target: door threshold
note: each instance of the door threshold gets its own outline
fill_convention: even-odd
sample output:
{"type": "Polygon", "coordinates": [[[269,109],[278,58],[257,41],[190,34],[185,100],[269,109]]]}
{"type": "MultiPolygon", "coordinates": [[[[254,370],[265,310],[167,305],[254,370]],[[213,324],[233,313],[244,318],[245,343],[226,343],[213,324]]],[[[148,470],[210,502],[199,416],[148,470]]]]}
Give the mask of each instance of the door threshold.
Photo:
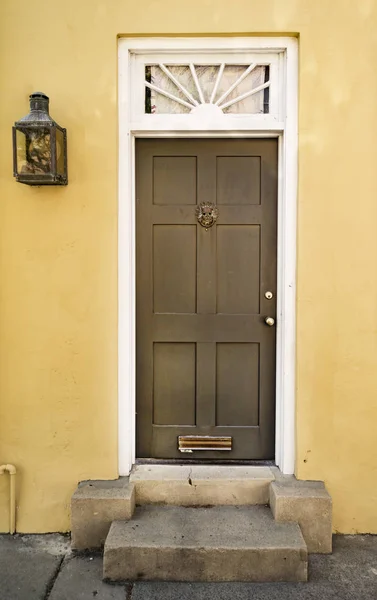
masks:
{"type": "Polygon", "coordinates": [[[247,459],[243,460],[205,459],[165,459],[141,458],[135,461],[135,465],[175,465],[179,466],[190,465],[206,465],[245,466],[251,466],[272,467],[276,466],[275,460],[255,460],[247,459]]]}

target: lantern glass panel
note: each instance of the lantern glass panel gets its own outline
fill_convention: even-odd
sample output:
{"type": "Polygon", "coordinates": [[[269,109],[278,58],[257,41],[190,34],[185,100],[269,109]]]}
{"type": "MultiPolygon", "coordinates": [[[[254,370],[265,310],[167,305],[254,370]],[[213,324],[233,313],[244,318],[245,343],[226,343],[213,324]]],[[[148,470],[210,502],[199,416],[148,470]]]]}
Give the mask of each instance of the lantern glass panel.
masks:
{"type": "Polygon", "coordinates": [[[60,129],[56,128],[56,149],[57,171],[58,175],[64,175],[65,171],[65,167],[64,144],[64,134],[60,129]]]}
{"type": "Polygon", "coordinates": [[[29,142],[27,155],[28,165],[31,170],[30,172],[36,174],[51,173],[51,138],[49,129],[38,129],[40,130],[29,132],[29,142]]]}
{"type": "MultiPolygon", "coordinates": [[[[50,131],[48,128],[44,128],[33,131],[32,129],[21,131],[17,130],[17,137],[19,133],[25,137],[25,158],[21,152],[20,159],[23,161],[20,169],[18,160],[18,172],[26,174],[45,174],[51,172],[51,140],[50,131]]],[[[17,138],[17,157],[19,153],[18,136],[17,138]]],[[[20,148],[22,147],[20,143],[20,148]]]]}
{"type": "Polygon", "coordinates": [[[24,132],[16,129],[16,148],[17,170],[18,173],[25,172],[25,168],[27,164],[26,153],[26,136],[24,132]]]}

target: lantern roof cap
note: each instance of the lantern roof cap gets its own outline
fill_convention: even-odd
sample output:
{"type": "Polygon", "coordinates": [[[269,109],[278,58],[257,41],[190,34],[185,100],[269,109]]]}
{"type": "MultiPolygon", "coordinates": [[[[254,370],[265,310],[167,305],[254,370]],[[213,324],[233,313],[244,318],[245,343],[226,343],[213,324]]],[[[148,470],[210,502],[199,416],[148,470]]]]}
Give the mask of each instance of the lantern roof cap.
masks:
{"type": "Polygon", "coordinates": [[[36,98],[43,98],[47,100],[49,100],[49,97],[45,94],[42,92],[36,91],[38,92],[32,92],[34,93],[30,94],[29,99],[36,98]]]}
{"type": "Polygon", "coordinates": [[[57,123],[53,120],[49,114],[49,97],[42,92],[36,91],[29,96],[30,104],[30,112],[15,123],[15,126],[36,125],[57,126],[57,123]]]}

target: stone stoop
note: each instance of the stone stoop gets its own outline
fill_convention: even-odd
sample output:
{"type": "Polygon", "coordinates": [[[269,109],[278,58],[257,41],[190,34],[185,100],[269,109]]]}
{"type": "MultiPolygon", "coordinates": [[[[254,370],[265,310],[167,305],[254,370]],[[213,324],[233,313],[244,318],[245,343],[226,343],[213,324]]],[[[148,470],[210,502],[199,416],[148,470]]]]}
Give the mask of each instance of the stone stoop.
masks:
{"type": "Polygon", "coordinates": [[[186,506],[248,505],[263,504],[269,504],[269,484],[276,479],[271,468],[267,467],[223,466],[203,465],[186,465],[182,466],[170,465],[137,465],[131,470],[130,481],[135,487],[136,505],[155,504],[186,506]]]}
{"type": "Polygon", "coordinates": [[[207,582],[234,581],[242,582],[307,581],[307,548],[298,525],[294,523],[275,523],[269,508],[262,506],[217,506],[209,508],[146,505],[136,509],[134,517],[131,521],[115,521],[112,525],[104,548],[104,579],[113,582],[125,580],[145,580],[207,582]]]}
{"type": "Polygon", "coordinates": [[[297,481],[294,476],[284,477],[276,467],[213,466],[137,465],[128,477],[123,477],[116,481],[94,481],[81,483],[72,498],[71,512],[72,532],[72,548],[79,551],[104,547],[104,578],[112,581],[148,579],[156,580],[210,581],[305,581],[307,577],[307,553],[330,553],[332,546],[332,505],[331,498],[322,482],[297,481]]]}

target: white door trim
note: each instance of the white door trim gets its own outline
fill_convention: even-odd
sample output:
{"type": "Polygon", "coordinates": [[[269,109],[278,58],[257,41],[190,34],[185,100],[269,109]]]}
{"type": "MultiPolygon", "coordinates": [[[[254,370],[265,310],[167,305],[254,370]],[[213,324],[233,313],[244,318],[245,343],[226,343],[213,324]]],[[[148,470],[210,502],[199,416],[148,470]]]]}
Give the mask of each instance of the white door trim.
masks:
{"type": "Polygon", "coordinates": [[[118,47],[119,73],[118,104],[119,110],[119,180],[118,213],[118,445],[119,475],[128,475],[135,461],[136,414],[135,387],[135,344],[136,340],[135,321],[135,282],[136,278],[135,253],[135,137],[277,137],[279,142],[278,233],[277,331],[276,410],[276,463],[284,474],[293,474],[295,467],[295,372],[296,350],[296,266],[298,143],[298,46],[295,38],[250,38],[120,38],[118,47]],[[193,51],[197,52],[238,51],[242,48],[251,52],[266,51],[281,53],[282,65],[279,75],[282,113],[276,122],[250,118],[250,129],[218,129],[204,130],[202,122],[197,128],[181,126],[180,130],[171,128],[169,118],[157,128],[147,129],[132,122],[132,71],[130,65],[133,54],[140,53],[193,51]]]}

